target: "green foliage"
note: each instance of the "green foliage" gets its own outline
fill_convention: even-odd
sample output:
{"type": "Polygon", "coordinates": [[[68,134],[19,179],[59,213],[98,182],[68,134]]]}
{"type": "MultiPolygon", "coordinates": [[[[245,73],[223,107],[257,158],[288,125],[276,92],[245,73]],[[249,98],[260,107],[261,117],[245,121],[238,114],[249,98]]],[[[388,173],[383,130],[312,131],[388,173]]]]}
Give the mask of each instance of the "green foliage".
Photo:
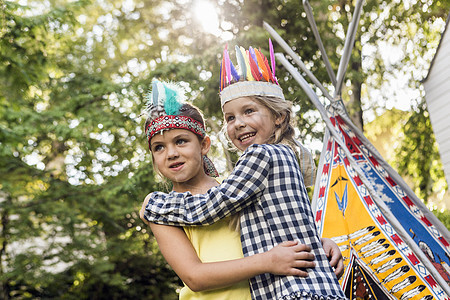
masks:
{"type": "MultiPolygon", "coordinates": [[[[177,299],[176,289],[181,283],[159,253],[155,240],[138,217],[137,212],[146,194],[158,188],[154,173],[146,156],[146,147],[139,117],[142,105],[143,86],[148,81],[134,80],[132,85],[119,77],[130,76],[122,71],[123,61],[102,62],[103,54],[107,52],[99,40],[90,40],[89,32],[96,24],[78,24],[78,19],[90,9],[99,8],[85,1],[80,1],[58,6],[41,7],[43,14],[32,15],[30,8],[6,1],[3,15],[6,26],[2,31],[0,54],[3,62],[0,68],[0,124],[1,248],[0,298],[119,299],[177,299]]],[[[137,53],[129,52],[129,57],[135,57],[137,53]]]]}
{"type": "Polygon", "coordinates": [[[450,230],[450,211],[446,210],[445,211],[433,210],[433,214],[437,217],[448,230],[450,230]]]}
{"type": "Polygon", "coordinates": [[[417,106],[417,111],[412,112],[403,127],[404,138],[402,140],[401,145],[397,150],[397,167],[400,173],[407,175],[413,180],[417,196],[423,199],[426,203],[433,189],[433,183],[444,177],[443,169],[440,160],[438,148],[434,136],[429,115],[423,98],[417,106]]]}

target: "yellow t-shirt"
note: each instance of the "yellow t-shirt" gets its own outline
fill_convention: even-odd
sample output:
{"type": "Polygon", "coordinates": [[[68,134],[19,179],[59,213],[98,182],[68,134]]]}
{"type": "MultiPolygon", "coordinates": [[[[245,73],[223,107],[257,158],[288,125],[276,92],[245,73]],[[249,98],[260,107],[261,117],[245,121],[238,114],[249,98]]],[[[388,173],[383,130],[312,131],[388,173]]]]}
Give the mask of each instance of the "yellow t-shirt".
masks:
{"type": "MultiPolygon", "coordinates": [[[[213,262],[237,259],[242,258],[243,254],[240,239],[240,233],[229,228],[230,216],[208,226],[196,226],[184,227],[184,231],[191,242],[199,257],[202,262],[213,262]]],[[[185,285],[180,292],[180,300],[232,300],[236,299],[241,300],[251,300],[250,289],[248,279],[228,287],[219,289],[198,292],[194,292],[185,285]]]]}

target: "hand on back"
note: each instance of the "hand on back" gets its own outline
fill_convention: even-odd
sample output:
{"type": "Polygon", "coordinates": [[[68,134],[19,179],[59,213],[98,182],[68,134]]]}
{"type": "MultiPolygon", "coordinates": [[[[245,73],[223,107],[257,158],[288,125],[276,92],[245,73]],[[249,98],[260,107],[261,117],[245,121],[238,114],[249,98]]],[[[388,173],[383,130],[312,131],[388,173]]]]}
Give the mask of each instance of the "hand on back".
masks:
{"type": "Polygon", "coordinates": [[[311,253],[311,249],[308,245],[301,244],[297,241],[288,241],[280,244],[266,252],[267,258],[266,262],[269,272],[276,275],[290,275],[294,276],[307,277],[308,275],[306,268],[312,268],[316,266],[314,261],[315,257],[313,253],[311,253]]]}
{"type": "Polygon", "coordinates": [[[343,275],[344,271],[343,257],[341,252],[337,244],[332,240],[328,238],[323,238],[321,239],[323,248],[328,259],[331,267],[334,269],[334,272],[338,279],[343,275]]]}

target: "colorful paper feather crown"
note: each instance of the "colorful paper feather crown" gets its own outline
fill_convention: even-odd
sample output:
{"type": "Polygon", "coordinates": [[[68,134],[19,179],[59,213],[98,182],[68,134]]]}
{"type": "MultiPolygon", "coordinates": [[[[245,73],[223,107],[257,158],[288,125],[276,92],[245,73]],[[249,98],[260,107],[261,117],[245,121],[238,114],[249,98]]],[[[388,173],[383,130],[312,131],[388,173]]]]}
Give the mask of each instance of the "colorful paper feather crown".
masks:
{"type": "Polygon", "coordinates": [[[222,108],[226,102],[240,97],[251,96],[270,96],[279,98],[285,100],[283,92],[277,81],[275,74],[275,60],[273,46],[269,38],[270,66],[268,60],[260,50],[251,47],[247,50],[236,45],[235,49],[238,66],[237,70],[230,59],[227,47],[224,49],[220,73],[220,95],[222,108]]]}

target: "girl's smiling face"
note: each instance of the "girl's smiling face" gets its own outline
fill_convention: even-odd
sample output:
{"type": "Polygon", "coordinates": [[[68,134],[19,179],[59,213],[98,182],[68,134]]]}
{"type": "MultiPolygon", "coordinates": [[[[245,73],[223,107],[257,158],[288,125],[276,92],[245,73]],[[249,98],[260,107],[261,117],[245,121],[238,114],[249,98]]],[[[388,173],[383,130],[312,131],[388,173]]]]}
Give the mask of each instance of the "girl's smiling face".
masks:
{"type": "Polygon", "coordinates": [[[227,123],[227,133],[231,141],[239,150],[243,151],[253,144],[265,144],[274,133],[275,129],[275,119],[269,109],[250,97],[240,97],[225,103],[223,107],[224,118],[227,123]]]}
{"type": "Polygon", "coordinates": [[[184,185],[193,185],[203,176],[208,176],[204,173],[202,156],[207,154],[209,147],[203,138],[201,142],[196,134],[184,129],[169,129],[157,134],[152,137],[150,143],[150,147],[153,157],[153,161],[156,167],[161,173],[165,177],[172,181],[174,186],[175,191],[177,186],[184,185]]]}

